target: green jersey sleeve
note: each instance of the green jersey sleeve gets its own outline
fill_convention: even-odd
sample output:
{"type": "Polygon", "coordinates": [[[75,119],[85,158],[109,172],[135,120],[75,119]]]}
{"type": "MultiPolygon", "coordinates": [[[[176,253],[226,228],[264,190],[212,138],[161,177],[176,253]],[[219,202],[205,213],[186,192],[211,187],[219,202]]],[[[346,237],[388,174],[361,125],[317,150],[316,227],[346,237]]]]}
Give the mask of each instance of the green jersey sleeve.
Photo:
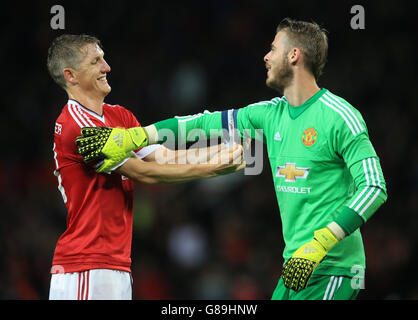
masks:
{"type": "Polygon", "coordinates": [[[349,169],[354,163],[355,163],[363,159],[371,157],[377,157],[376,153],[370,141],[366,124],[359,111],[354,108],[344,100],[336,96],[334,96],[335,101],[338,101],[342,109],[336,110],[340,113],[336,115],[335,122],[331,129],[332,143],[332,148],[339,157],[343,158],[349,169]]]}
{"type": "Polygon", "coordinates": [[[245,107],[238,110],[237,115],[237,128],[239,132],[242,137],[250,137],[254,139],[260,140],[264,142],[266,141],[265,132],[267,131],[272,119],[275,110],[281,102],[284,102],[282,98],[277,98],[267,101],[263,101],[251,104],[245,107]],[[273,113],[270,117],[270,113],[273,113]]]}
{"type": "Polygon", "coordinates": [[[387,193],[385,180],[382,171],[378,157],[371,157],[357,162],[350,167],[350,172],[355,182],[356,190],[353,196],[349,199],[348,203],[342,210],[336,218],[335,222],[340,225],[346,234],[347,235],[353,232],[367,221],[387,199],[387,193]]]}
{"type": "Polygon", "coordinates": [[[229,142],[234,136],[249,137],[260,140],[265,141],[265,137],[263,132],[267,129],[271,120],[268,113],[273,113],[274,109],[283,101],[281,98],[275,98],[271,100],[254,103],[239,109],[232,109],[221,111],[211,112],[207,111],[198,114],[173,118],[161,121],[154,124],[158,132],[158,143],[163,143],[174,138],[176,141],[191,142],[199,140],[197,139],[222,137],[225,142],[229,142]]]}
{"type": "Polygon", "coordinates": [[[379,159],[370,140],[365,122],[359,111],[354,108],[344,100],[334,95],[333,96],[335,100],[342,108],[338,110],[343,110],[336,119],[331,131],[332,148],[337,156],[343,159],[353,178],[355,187],[354,195],[349,199],[347,207],[346,205],[337,217],[335,221],[342,227],[346,234],[350,234],[368,220],[387,199],[386,183],[381,168],[379,159]]]}
{"type": "Polygon", "coordinates": [[[158,133],[158,143],[168,143],[171,145],[178,145],[187,142],[195,142],[200,139],[208,139],[222,136],[222,116],[223,112],[216,111],[214,112],[205,111],[205,112],[187,116],[179,116],[154,123],[158,133]]]}

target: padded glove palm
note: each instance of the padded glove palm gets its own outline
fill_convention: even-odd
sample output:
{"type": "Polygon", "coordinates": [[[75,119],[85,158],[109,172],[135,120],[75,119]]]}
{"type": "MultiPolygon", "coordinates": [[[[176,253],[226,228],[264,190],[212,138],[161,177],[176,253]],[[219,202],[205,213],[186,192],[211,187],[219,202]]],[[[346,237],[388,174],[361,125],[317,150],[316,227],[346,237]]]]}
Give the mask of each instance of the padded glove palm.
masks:
{"type": "Polygon", "coordinates": [[[330,249],[339,241],[327,227],[314,232],[314,239],[298,248],[294,253],[290,259],[286,263],[283,270],[282,277],[286,288],[298,291],[305,289],[311,276],[314,271],[324,258],[330,249]]]}
{"type": "Polygon", "coordinates": [[[81,136],[76,138],[76,142],[78,149],[78,153],[83,156],[84,161],[100,161],[96,167],[96,171],[109,173],[112,169],[116,167],[125,159],[131,156],[132,151],[148,145],[148,137],[145,131],[142,127],[136,127],[128,129],[103,127],[85,127],[81,129],[81,136]]]}

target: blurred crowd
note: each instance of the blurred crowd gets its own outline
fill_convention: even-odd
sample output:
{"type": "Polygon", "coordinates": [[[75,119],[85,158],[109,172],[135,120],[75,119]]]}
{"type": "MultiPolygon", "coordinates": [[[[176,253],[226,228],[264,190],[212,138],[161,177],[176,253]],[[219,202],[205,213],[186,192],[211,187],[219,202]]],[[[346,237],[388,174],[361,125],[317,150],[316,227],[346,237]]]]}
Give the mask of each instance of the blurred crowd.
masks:
{"type": "MultiPolygon", "coordinates": [[[[46,69],[46,52],[53,38],[63,33],[90,33],[101,39],[105,49],[105,58],[113,69],[107,78],[113,89],[106,102],[125,106],[132,111],[143,125],[177,115],[242,107],[254,102],[274,98],[276,93],[265,86],[264,56],[268,51],[278,23],[286,16],[321,23],[329,32],[329,59],[319,85],[343,97],[360,110],[367,124],[371,140],[380,159],[388,190],[388,200],[362,229],[367,263],[365,290],[360,291],[358,299],[418,299],[418,277],[415,270],[418,258],[418,149],[414,142],[418,111],[413,102],[418,89],[415,33],[418,27],[410,2],[364,3],[366,21],[364,31],[350,28],[351,6],[360,2],[335,3],[331,1],[251,1],[213,0],[209,1],[142,1],[60,2],[65,9],[65,30],[51,30],[50,23],[52,2],[31,2],[21,6],[9,5],[8,14],[1,22],[2,96],[0,178],[0,299],[48,299],[51,261],[57,239],[65,229],[66,209],[57,187],[52,150],[54,122],[67,100],[65,92],[50,79],[46,69]]],[[[149,185],[136,183],[135,191],[132,263],[134,299],[270,299],[281,272],[283,243],[280,218],[268,161],[265,152],[263,173],[256,176],[245,175],[241,172],[227,176],[175,185],[149,185]]]]}

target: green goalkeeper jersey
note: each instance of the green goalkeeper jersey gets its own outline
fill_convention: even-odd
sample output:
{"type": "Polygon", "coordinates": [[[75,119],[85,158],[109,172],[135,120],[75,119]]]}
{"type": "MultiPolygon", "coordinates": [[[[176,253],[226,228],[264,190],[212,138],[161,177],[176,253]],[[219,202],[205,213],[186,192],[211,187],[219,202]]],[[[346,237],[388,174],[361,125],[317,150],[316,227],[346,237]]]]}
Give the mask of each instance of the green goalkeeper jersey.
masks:
{"type": "Polygon", "coordinates": [[[172,129],[177,138],[195,139],[197,135],[190,135],[193,129],[202,129],[207,135],[219,133],[224,128],[227,135],[232,133],[234,128],[243,137],[247,135],[263,141],[266,145],[281,218],[285,248],[283,254],[285,262],[302,245],[311,240],[315,230],[325,227],[331,222],[336,221],[348,235],[333,248],[329,252],[324,260],[315,271],[315,274],[327,274],[353,276],[358,268],[365,268],[365,255],[359,227],[372,216],[377,209],[386,199],[386,186],[378,158],[369,138],[366,125],[359,111],[347,102],[326,89],[321,89],[301,106],[290,106],[285,97],[251,104],[244,108],[219,112],[207,112],[191,116],[173,118],[156,123],[157,130],[172,129]]]}

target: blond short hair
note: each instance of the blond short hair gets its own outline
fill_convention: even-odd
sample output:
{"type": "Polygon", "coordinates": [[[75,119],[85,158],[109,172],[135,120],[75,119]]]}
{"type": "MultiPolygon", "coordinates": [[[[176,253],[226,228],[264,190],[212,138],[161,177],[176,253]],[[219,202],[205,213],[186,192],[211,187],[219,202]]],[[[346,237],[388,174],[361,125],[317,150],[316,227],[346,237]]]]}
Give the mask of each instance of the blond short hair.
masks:
{"type": "Polygon", "coordinates": [[[66,81],[63,75],[63,69],[69,67],[75,69],[77,69],[84,57],[83,48],[88,44],[95,44],[102,48],[100,41],[96,37],[84,34],[78,35],[64,34],[54,39],[48,50],[47,63],[48,71],[54,81],[66,91],[66,81]]]}

